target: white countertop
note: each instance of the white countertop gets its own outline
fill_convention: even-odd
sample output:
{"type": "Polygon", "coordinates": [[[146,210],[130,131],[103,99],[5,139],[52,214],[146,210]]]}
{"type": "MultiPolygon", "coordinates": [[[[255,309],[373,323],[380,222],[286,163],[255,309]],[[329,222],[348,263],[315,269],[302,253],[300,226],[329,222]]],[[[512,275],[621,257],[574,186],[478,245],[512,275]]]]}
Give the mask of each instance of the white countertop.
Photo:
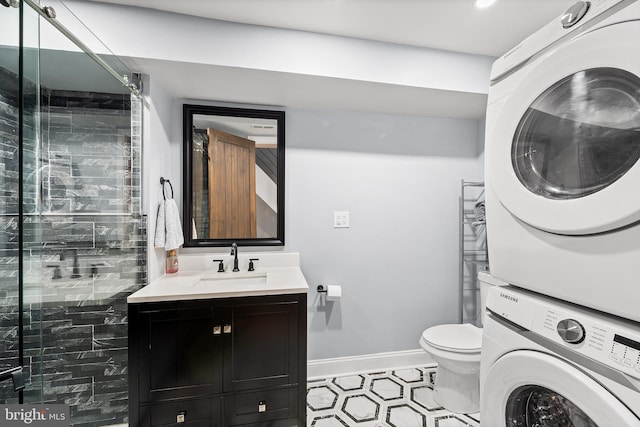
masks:
{"type": "Polygon", "coordinates": [[[180,256],[179,260],[187,269],[183,270],[182,265],[177,273],[164,275],[128,297],[127,303],[136,303],[223,298],[308,293],[308,285],[299,267],[298,254],[252,254],[239,257],[240,272],[230,272],[232,264],[227,256],[218,256],[209,254],[180,256]],[[211,261],[215,259],[224,258],[226,270],[223,274],[217,272],[217,264],[211,261]],[[247,272],[248,258],[260,258],[254,271],[247,272]],[[209,269],[200,269],[205,265],[209,269]]]}

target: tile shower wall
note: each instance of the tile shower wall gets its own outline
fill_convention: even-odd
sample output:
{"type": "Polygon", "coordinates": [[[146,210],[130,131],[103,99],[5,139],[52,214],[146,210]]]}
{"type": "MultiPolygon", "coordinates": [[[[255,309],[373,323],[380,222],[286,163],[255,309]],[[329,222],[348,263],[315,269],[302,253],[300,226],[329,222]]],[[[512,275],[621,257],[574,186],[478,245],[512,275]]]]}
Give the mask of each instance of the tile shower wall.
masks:
{"type": "MultiPolygon", "coordinates": [[[[25,225],[24,229],[25,361],[30,382],[25,392],[25,402],[37,401],[41,395],[44,402],[69,404],[72,425],[94,426],[127,423],[127,311],[126,296],[146,283],[146,220],[141,214],[141,174],[140,105],[127,95],[42,90],[41,97],[41,131],[39,145],[32,144],[33,164],[32,168],[25,167],[24,187],[25,225]]],[[[16,253],[0,261],[9,274],[15,274],[16,253]]],[[[7,221],[3,216],[0,231],[17,233],[15,217],[7,221]]],[[[9,313],[16,318],[15,324],[0,333],[17,336],[17,314],[9,313]]],[[[17,178],[12,188],[5,188],[3,194],[17,194],[17,178]]],[[[1,125],[9,119],[2,105],[0,116],[1,125]]],[[[0,174],[6,161],[6,156],[0,159],[0,174]]],[[[1,354],[17,358],[17,347],[14,352],[1,354]]]]}
{"type": "MultiPolygon", "coordinates": [[[[18,264],[17,225],[18,199],[16,190],[18,185],[18,106],[17,77],[12,73],[0,67],[0,354],[2,358],[0,362],[0,369],[6,369],[18,365],[18,332],[17,328],[19,315],[18,306],[18,264]]],[[[0,390],[0,402],[14,396],[13,390],[8,386],[2,386],[0,390]]]]}

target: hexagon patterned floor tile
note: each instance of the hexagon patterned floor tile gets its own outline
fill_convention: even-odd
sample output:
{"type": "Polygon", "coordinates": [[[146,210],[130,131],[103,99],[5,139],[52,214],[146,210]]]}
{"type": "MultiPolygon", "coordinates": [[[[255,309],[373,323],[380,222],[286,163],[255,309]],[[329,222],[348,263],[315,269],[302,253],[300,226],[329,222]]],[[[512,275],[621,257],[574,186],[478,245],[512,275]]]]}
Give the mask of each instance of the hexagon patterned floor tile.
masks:
{"type": "Polygon", "coordinates": [[[308,389],[307,394],[307,406],[313,411],[317,411],[334,408],[336,404],[338,398],[338,394],[332,390],[327,386],[316,386],[308,389]]]}
{"type": "Polygon", "coordinates": [[[407,405],[400,405],[398,406],[390,407],[387,412],[387,416],[386,420],[389,425],[395,427],[426,427],[426,416],[419,411],[407,405]]]}
{"type": "Polygon", "coordinates": [[[348,392],[348,391],[361,390],[363,389],[365,382],[365,377],[362,375],[353,375],[351,376],[337,377],[333,379],[333,383],[337,386],[343,391],[348,392]]]}
{"type": "Polygon", "coordinates": [[[317,427],[349,427],[349,423],[348,425],[340,416],[335,414],[330,414],[332,415],[328,415],[317,417],[311,420],[310,426],[317,427]]]}
{"type": "Polygon", "coordinates": [[[418,383],[423,381],[424,377],[423,373],[420,369],[414,368],[407,369],[392,371],[392,375],[408,383],[418,383]]]}
{"type": "Polygon", "coordinates": [[[430,387],[422,385],[423,386],[415,386],[411,388],[411,394],[410,398],[412,402],[418,405],[424,409],[428,411],[435,411],[443,408],[434,400],[433,395],[433,389],[430,387]]]}
{"type": "Polygon", "coordinates": [[[378,417],[380,410],[380,405],[368,396],[363,394],[364,395],[357,395],[346,397],[342,406],[342,412],[346,414],[350,418],[357,423],[361,423],[367,421],[375,421],[378,417]]]}
{"type": "Polygon", "coordinates": [[[433,415],[431,419],[431,425],[434,427],[463,427],[480,426],[475,420],[468,416],[464,415],[447,413],[444,412],[438,415],[433,415]]]}
{"type": "Polygon", "coordinates": [[[372,381],[370,389],[371,393],[374,394],[383,400],[386,401],[403,398],[404,390],[403,386],[394,381],[390,378],[377,378],[372,381]]]}
{"type": "Polygon", "coordinates": [[[436,369],[435,364],[427,367],[398,369],[387,372],[374,372],[345,376],[316,379],[308,383],[307,406],[307,427],[480,427],[478,414],[455,414],[445,410],[433,399],[433,379],[436,369]]]}

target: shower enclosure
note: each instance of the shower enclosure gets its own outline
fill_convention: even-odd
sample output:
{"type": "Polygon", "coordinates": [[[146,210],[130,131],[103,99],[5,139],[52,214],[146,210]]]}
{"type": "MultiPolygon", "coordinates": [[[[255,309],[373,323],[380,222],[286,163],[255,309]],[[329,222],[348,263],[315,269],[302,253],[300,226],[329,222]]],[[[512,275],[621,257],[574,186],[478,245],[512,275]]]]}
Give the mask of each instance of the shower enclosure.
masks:
{"type": "Polygon", "coordinates": [[[68,404],[72,425],[95,426],[127,423],[127,296],[146,282],[145,221],[141,207],[141,103],[135,76],[107,50],[60,1],[0,0],[0,190],[0,380],[0,404],[21,403],[68,404]]]}

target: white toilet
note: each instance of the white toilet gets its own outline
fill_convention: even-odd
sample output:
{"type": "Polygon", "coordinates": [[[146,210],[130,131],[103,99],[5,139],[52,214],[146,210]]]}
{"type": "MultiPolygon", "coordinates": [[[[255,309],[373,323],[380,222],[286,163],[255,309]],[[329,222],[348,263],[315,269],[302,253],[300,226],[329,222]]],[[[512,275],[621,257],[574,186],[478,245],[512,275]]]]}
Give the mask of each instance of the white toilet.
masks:
{"type": "MultiPolygon", "coordinates": [[[[450,411],[457,413],[473,413],[479,411],[479,377],[481,354],[482,329],[470,324],[447,324],[431,327],[424,331],[420,340],[420,345],[438,364],[434,389],[434,398],[438,404],[450,411]]],[[[481,307],[481,315],[483,320],[486,310],[486,298],[488,289],[492,286],[507,285],[485,272],[478,272],[478,278],[480,285],[481,307]]]]}

